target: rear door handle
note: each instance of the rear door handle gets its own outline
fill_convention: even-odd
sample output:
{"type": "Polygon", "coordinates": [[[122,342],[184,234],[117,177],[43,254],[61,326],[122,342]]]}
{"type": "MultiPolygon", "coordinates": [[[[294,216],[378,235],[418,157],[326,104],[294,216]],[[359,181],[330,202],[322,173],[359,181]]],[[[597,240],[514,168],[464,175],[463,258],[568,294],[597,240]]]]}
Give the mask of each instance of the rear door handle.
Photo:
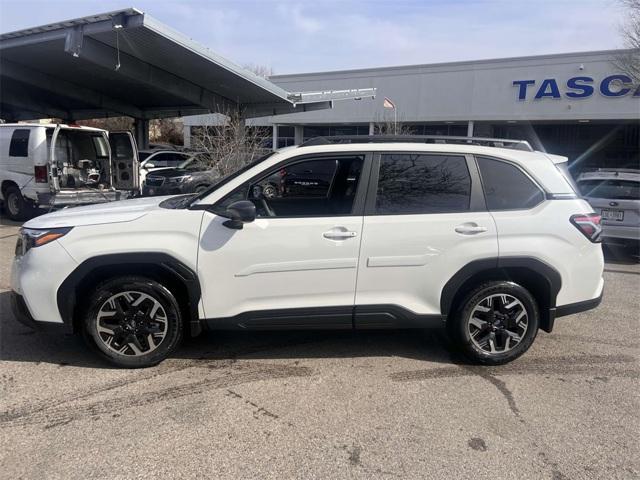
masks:
{"type": "Polygon", "coordinates": [[[328,231],[323,233],[323,237],[332,240],[344,240],[349,238],[353,238],[357,236],[357,232],[348,230],[344,227],[335,227],[328,231]]]}
{"type": "Polygon", "coordinates": [[[474,235],[480,233],[486,232],[488,230],[487,227],[481,226],[473,222],[469,222],[456,226],[455,229],[456,232],[465,235],[474,235]]]}

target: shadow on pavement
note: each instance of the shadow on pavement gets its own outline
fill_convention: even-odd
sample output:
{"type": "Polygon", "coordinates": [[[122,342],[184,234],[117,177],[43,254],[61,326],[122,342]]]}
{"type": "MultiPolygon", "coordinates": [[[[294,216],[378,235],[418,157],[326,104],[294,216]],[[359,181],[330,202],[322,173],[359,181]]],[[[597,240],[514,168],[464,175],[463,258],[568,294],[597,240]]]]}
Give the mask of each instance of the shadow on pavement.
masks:
{"type": "MultiPolygon", "coordinates": [[[[346,358],[369,357],[401,357],[449,364],[465,362],[451,351],[448,340],[443,330],[390,330],[386,331],[298,331],[276,332],[205,332],[198,337],[185,339],[180,347],[170,358],[192,361],[194,365],[223,360],[264,359],[346,358]]],[[[113,368],[86,345],[80,335],[69,335],[35,331],[17,322],[10,308],[10,292],[1,292],[0,297],[0,360],[21,362],[44,363],[87,368],[113,368]]]]}

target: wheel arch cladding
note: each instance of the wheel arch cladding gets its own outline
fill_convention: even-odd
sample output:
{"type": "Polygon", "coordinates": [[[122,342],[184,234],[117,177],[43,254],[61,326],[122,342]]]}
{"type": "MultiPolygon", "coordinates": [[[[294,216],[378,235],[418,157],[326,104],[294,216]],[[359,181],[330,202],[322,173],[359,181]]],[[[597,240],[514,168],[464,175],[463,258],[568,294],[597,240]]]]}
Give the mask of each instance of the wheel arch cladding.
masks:
{"type": "Polygon", "coordinates": [[[541,260],[531,257],[506,257],[502,258],[494,257],[471,262],[458,271],[445,285],[442,291],[440,302],[441,314],[448,315],[459,304],[470,289],[482,282],[505,280],[519,284],[531,292],[538,304],[540,311],[540,328],[548,332],[552,331],[555,318],[556,302],[557,295],[561,287],[561,277],[557,270],[541,260]]]}
{"type": "Polygon", "coordinates": [[[196,273],[189,267],[179,260],[166,253],[146,252],[135,253],[113,254],[93,257],[84,261],[68,276],[58,289],[57,294],[57,303],[60,314],[65,323],[72,323],[74,331],[79,330],[81,300],[86,298],[91,288],[110,278],[123,275],[138,275],[148,277],[161,283],[169,289],[176,298],[180,306],[182,315],[189,320],[188,325],[192,336],[198,335],[202,329],[198,313],[198,305],[201,294],[200,284],[196,273]]]}

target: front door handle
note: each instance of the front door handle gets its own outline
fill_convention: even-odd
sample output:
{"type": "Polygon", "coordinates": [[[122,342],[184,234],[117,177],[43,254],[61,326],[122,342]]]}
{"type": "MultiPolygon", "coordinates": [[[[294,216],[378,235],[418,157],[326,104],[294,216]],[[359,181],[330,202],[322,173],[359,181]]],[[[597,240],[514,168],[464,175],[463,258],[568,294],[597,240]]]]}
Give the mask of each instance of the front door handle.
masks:
{"type": "Polygon", "coordinates": [[[357,236],[357,232],[353,231],[350,231],[344,227],[335,227],[328,231],[323,233],[323,237],[332,240],[344,240],[349,238],[353,238],[357,236]]]}
{"type": "Polygon", "coordinates": [[[481,226],[473,222],[468,222],[455,227],[455,232],[465,235],[474,235],[480,233],[486,232],[488,230],[487,227],[481,226]]]}

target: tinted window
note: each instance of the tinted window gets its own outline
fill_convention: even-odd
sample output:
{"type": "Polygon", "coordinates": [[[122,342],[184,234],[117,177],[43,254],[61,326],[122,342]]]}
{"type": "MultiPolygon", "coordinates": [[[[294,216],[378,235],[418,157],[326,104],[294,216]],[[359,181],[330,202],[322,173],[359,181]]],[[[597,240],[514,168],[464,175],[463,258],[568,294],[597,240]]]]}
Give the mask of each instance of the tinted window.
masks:
{"type": "Polygon", "coordinates": [[[440,213],[467,211],[470,203],[471,181],[465,158],[458,156],[407,154],[384,154],[381,158],[375,208],[376,214],[417,214],[440,213]]]}
{"type": "Polygon", "coordinates": [[[351,213],[363,164],[363,156],[326,158],[293,163],[271,172],[257,180],[251,180],[238,188],[217,205],[217,209],[222,212],[227,206],[238,200],[248,199],[255,203],[258,217],[299,217],[347,215],[351,213]]]}
{"type": "Polygon", "coordinates": [[[13,133],[11,138],[9,155],[15,157],[28,157],[28,143],[29,139],[30,131],[29,129],[16,129],[13,133]]]}
{"type": "Polygon", "coordinates": [[[580,189],[583,195],[590,198],[614,199],[623,200],[640,200],[640,182],[627,180],[584,180],[579,183],[580,189]]]}
{"type": "Polygon", "coordinates": [[[508,163],[484,157],[477,158],[483,184],[487,207],[490,210],[528,209],[535,206],[544,200],[544,194],[519,168],[508,163]]]}
{"type": "Polygon", "coordinates": [[[128,160],[134,158],[133,146],[129,136],[124,134],[112,134],[109,138],[110,143],[113,157],[118,160],[123,159],[128,160]]]}

